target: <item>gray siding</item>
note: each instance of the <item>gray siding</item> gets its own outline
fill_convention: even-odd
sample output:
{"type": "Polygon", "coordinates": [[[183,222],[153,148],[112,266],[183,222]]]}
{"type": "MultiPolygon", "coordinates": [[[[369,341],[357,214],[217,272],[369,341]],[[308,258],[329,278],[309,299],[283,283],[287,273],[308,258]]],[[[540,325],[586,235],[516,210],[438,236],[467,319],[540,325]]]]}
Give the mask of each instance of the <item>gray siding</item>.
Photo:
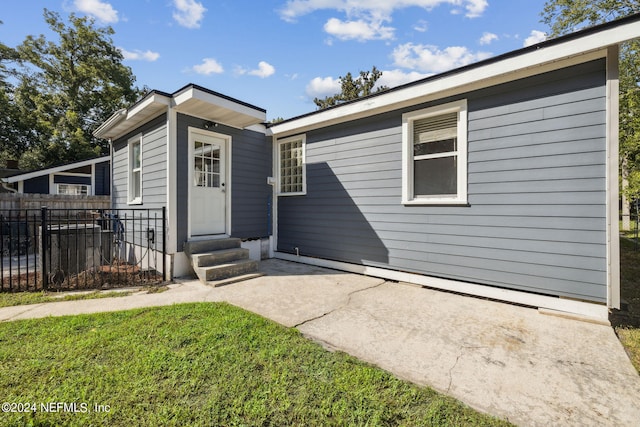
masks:
{"type": "Polygon", "coordinates": [[[166,116],[162,115],[114,142],[113,175],[113,207],[118,209],[135,208],[146,208],[155,209],[166,206],[167,196],[166,197],[167,180],[166,167],[167,155],[166,151],[167,145],[166,116]],[[128,205],[128,140],[132,137],[141,133],[143,134],[142,149],[142,205],[128,205]]]}
{"type": "MultiPolygon", "coordinates": [[[[215,128],[215,132],[231,136],[232,140],[231,191],[231,214],[232,236],[242,238],[253,238],[264,237],[268,235],[268,206],[272,189],[267,183],[267,177],[271,175],[271,166],[272,160],[271,144],[263,133],[229,127],[220,124],[215,128]]],[[[177,136],[178,142],[178,154],[177,174],[179,178],[177,195],[178,217],[178,245],[187,240],[188,234],[187,224],[188,218],[188,169],[189,165],[188,150],[188,127],[203,129],[203,119],[185,115],[178,114],[177,136]]]]}
{"type": "Polygon", "coordinates": [[[49,178],[48,174],[43,176],[37,177],[30,179],[24,181],[23,188],[23,193],[40,194],[49,194],[49,178]]]}
{"type": "Polygon", "coordinates": [[[306,133],[307,196],[278,197],[278,251],[291,252],[298,246],[300,254],[552,295],[566,296],[602,302],[606,300],[605,162],[605,61],[593,62],[415,107],[306,133]],[[468,206],[402,206],[401,201],[401,113],[462,98],[468,99],[468,206]]]}

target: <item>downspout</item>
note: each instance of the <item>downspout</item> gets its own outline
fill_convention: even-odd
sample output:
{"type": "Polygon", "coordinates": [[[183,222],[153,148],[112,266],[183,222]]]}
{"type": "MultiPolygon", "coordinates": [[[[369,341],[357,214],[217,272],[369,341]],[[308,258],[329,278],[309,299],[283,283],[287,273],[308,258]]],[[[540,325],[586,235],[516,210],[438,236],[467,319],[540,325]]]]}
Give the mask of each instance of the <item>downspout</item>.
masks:
{"type": "Polygon", "coordinates": [[[620,253],[618,212],[619,190],[618,174],[619,170],[619,45],[608,46],[606,61],[607,62],[606,71],[606,151],[607,155],[606,174],[606,204],[607,208],[606,219],[607,231],[606,235],[607,285],[607,307],[620,309],[620,253]]]}
{"type": "Polygon", "coordinates": [[[110,150],[109,182],[110,188],[110,208],[114,210],[114,181],[113,177],[114,157],[113,142],[112,138],[108,138],[110,150]]]}

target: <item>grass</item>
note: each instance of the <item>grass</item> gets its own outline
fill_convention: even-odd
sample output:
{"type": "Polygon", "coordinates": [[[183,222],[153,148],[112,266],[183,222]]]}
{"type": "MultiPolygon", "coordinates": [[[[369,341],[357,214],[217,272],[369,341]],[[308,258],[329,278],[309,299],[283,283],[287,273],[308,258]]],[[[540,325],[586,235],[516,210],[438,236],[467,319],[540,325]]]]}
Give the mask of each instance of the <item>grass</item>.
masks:
{"type": "Polygon", "coordinates": [[[165,285],[158,286],[154,285],[150,286],[139,287],[134,290],[104,291],[99,290],[84,292],[48,292],[44,291],[32,292],[0,293],[0,308],[4,307],[33,304],[53,302],[94,299],[129,296],[136,292],[143,291],[150,294],[164,292],[169,288],[165,285]]]}
{"type": "Polygon", "coordinates": [[[474,411],[454,399],[400,380],[387,373],[340,352],[332,353],[303,337],[297,330],[285,328],[261,317],[226,304],[196,303],[101,314],[0,323],[0,388],[3,402],[36,403],[37,411],[24,413],[0,413],[0,426],[91,425],[127,426],[244,425],[254,426],[399,425],[421,426],[468,425],[495,426],[508,423],[474,411]],[[42,412],[39,404],[76,403],[78,412],[42,412]],[[108,405],[109,411],[94,412],[94,404],[108,405]]]}
{"type": "Polygon", "coordinates": [[[76,292],[71,293],[53,292],[40,291],[37,292],[0,293],[0,307],[4,307],[21,305],[36,304],[50,302],[68,301],[90,299],[117,297],[131,295],[132,291],[96,291],[76,293],[76,292]]]}
{"type": "Polygon", "coordinates": [[[627,303],[627,308],[626,312],[614,312],[612,316],[612,323],[614,326],[617,334],[629,355],[632,362],[640,373],[640,246],[637,251],[635,243],[623,238],[620,242],[621,291],[621,298],[627,303]]]}
{"type": "Polygon", "coordinates": [[[619,225],[622,235],[628,238],[636,238],[637,226],[638,225],[634,217],[634,219],[630,221],[630,229],[628,230],[623,230],[622,227],[622,221],[619,222],[619,225]]]}

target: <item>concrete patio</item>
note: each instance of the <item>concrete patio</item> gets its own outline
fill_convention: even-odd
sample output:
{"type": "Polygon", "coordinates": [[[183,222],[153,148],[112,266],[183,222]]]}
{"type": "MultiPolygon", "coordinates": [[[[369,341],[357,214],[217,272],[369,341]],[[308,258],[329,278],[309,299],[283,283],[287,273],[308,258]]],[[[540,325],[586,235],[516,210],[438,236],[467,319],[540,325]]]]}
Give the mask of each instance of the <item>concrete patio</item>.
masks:
{"type": "Polygon", "coordinates": [[[459,399],[472,407],[523,426],[576,425],[636,425],[640,419],[640,378],[610,326],[547,315],[533,309],[438,291],[407,284],[277,260],[268,260],[260,263],[265,276],[218,288],[208,287],[193,279],[174,284],[165,292],[153,294],[139,293],[125,297],[50,303],[0,309],[0,321],[121,310],[151,306],[203,301],[225,301],[256,313],[289,327],[296,327],[306,336],[333,350],[344,351],[415,383],[426,385],[459,399]]]}

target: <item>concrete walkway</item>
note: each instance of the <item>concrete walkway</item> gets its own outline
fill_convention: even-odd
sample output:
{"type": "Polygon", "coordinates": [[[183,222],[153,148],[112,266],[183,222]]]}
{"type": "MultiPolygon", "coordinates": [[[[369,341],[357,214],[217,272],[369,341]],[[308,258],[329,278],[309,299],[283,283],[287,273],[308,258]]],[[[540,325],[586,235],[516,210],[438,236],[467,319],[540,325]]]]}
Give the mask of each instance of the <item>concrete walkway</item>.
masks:
{"type": "Polygon", "coordinates": [[[170,286],[170,290],[157,294],[138,294],[125,297],[51,303],[0,309],[0,321],[129,309],[141,307],[203,301],[226,301],[291,327],[331,349],[339,349],[387,370],[400,377],[448,394],[475,408],[523,426],[623,426],[640,425],[640,377],[631,364],[611,327],[541,314],[532,309],[436,291],[415,286],[277,260],[262,261],[262,269],[267,276],[218,288],[205,286],[196,281],[188,281],[170,286]]]}

